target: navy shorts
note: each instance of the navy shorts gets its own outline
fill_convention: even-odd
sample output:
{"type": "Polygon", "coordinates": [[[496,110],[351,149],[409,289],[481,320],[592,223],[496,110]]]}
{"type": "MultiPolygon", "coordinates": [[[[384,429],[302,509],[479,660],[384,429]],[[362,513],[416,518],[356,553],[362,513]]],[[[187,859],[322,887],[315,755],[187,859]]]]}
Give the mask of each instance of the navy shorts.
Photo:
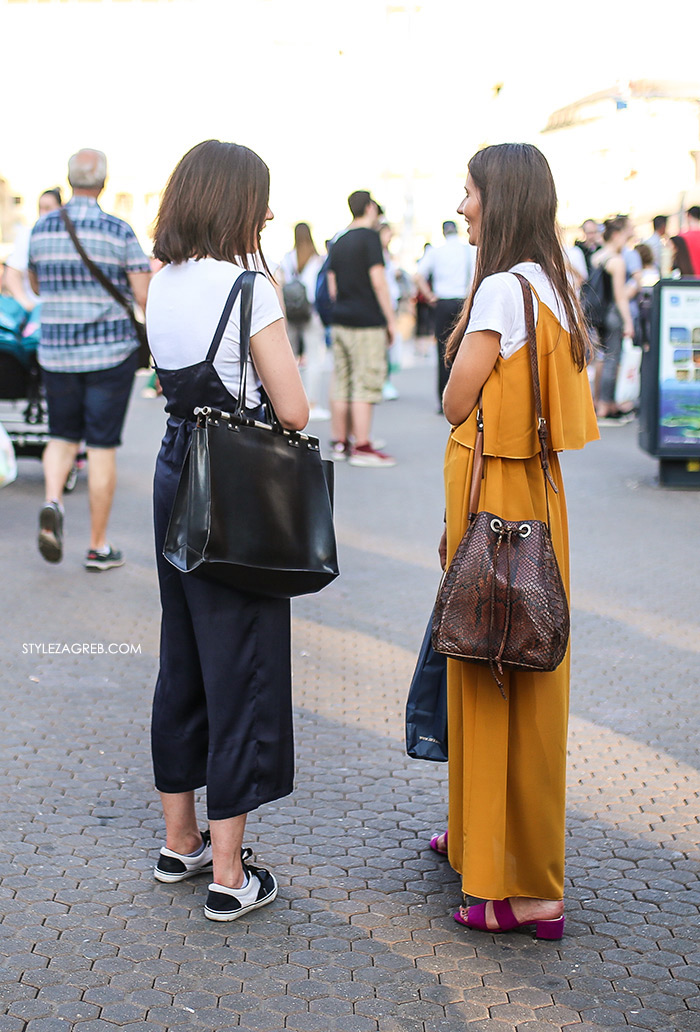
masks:
{"type": "Polygon", "coordinates": [[[76,443],[84,441],[88,448],[113,448],[121,445],[121,434],[135,374],[138,367],[138,354],[136,350],[117,366],[90,372],[59,372],[42,370],[42,379],[45,389],[48,409],[50,437],[76,443]]]}

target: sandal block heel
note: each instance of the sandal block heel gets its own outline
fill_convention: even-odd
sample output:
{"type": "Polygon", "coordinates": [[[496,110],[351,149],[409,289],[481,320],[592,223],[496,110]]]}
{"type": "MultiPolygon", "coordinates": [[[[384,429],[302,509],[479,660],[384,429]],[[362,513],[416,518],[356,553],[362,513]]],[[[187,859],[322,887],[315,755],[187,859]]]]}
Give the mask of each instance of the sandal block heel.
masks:
{"type": "Polygon", "coordinates": [[[539,921],[535,923],[535,935],[538,939],[551,940],[558,940],[563,937],[565,922],[565,918],[563,917],[553,920],[539,921]]]}

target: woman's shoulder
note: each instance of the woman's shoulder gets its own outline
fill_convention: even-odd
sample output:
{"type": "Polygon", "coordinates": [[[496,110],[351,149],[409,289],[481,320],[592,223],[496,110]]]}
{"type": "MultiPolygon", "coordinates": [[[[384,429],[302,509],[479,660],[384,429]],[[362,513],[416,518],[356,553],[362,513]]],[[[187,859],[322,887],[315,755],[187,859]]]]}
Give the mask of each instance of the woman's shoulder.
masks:
{"type": "Polygon", "coordinates": [[[620,254],[612,252],[605,248],[601,248],[593,254],[591,261],[594,267],[602,266],[606,270],[611,269],[624,264],[624,260],[620,254]]]}
{"type": "Polygon", "coordinates": [[[475,294],[474,303],[480,305],[496,305],[510,309],[516,310],[521,296],[521,287],[515,276],[509,271],[504,271],[491,274],[485,277],[480,284],[475,294]]]}
{"type": "Polygon", "coordinates": [[[488,296],[492,296],[513,294],[515,296],[520,290],[519,284],[510,271],[503,271],[490,274],[483,279],[478,288],[477,293],[482,293],[488,296]]]}

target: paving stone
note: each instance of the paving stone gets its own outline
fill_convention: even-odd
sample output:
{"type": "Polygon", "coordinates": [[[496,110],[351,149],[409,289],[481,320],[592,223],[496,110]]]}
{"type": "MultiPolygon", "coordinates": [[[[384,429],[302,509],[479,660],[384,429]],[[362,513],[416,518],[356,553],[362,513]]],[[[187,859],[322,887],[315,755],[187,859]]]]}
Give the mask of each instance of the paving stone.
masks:
{"type": "Polygon", "coordinates": [[[23,1032],[26,1026],[24,1020],[19,1018],[15,1018],[10,1015],[0,1015],[0,1032],[23,1032]]]}

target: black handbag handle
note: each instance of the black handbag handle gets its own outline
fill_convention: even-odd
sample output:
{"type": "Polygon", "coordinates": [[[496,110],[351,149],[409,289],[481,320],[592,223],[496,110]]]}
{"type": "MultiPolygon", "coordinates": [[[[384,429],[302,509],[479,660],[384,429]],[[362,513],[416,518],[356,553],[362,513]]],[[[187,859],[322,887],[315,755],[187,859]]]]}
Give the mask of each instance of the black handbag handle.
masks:
{"type": "MultiPolygon", "coordinates": [[[[238,419],[245,418],[242,411],[245,406],[247,382],[248,362],[250,355],[250,335],[252,320],[253,289],[256,276],[263,274],[247,270],[239,278],[237,282],[241,284],[240,291],[240,324],[239,347],[240,374],[238,396],[238,402],[233,414],[238,419]]],[[[268,421],[274,430],[282,433],[283,429],[276,415],[272,403],[263,388],[261,387],[263,405],[266,411],[268,421]]]]}

